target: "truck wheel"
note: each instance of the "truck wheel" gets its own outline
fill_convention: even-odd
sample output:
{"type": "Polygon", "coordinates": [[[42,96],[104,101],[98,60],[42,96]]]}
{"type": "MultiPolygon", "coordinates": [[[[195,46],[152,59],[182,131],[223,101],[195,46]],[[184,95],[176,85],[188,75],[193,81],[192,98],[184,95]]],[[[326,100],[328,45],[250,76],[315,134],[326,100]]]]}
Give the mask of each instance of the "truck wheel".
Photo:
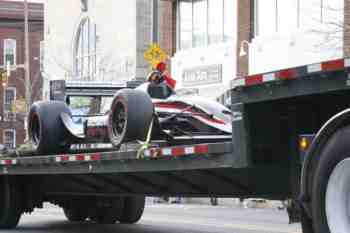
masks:
{"type": "Polygon", "coordinates": [[[17,183],[16,183],[14,178],[2,177],[0,180],[1,187],[0,198],[1,205],[0,212],[0,229],[11,229],[17,226],[19,221],[22,214],[21,197],[19,188],[17,183]]]}
{"type": "Polygon", "coordinates": [[[32,105],[30,109],[28,121],[28,127],[29,137],[34,147],[35,151],[39,154],[55,154],[65,152],[69,149],[70,146],[68,142],[66,141],[68,133],[63,124],[59,115],[63,112],[71,115],[70,109],[68,107],[65,103],[57,101],[46,102],[42,101],[43,102],[37,102],[32,105]]]}
{"type": "Polygon", "coordinates": [[[312,218],[314,231],[320,233],[339,233],[348,232],[350,228],[350,219],[349,215],[350,209],[350,146],[349,140],[350,132],[350,125],[339,130],[330,138],[320,154],[319,161],[314,174],[314,181],[312,185],[311,207],[312,211],[312,218]]]}
{"type": "Polygon", "coordinates": [[[111,142],[114,147],[119,147],[123,143],[124,143],[136,140],[145,140],[151,122],[153,117],[154,109],[153,104],[149,96],[145,92],[138,90],[127,89],[123,89],[118,91],[113,100],[111,110],[108,119],[108,132],[109,138],[111,142]]]}
{"type": "Polygon", "coordinates": [[[87,218],[87,214],[86,211],[83,210],[78,208],[63,208],[64,212],[65,215],[67,219],[71,222],[83,222],[87,218]]]}
{"type": "Polygon", "coordinates": [[[131,224],[135,223],[141,219],[144,210],[145,204],[145,197],[143,196],[127,196],[129,197],[125,197],[123,210],[119,219],[118,219],[120,223],[127,224],[131,224]]]}
{"type": "Polygon", "coordinates": [[[117,220],[119,220],[120,217],[124,206],[124,201],[123,197],[118,199],[113,201],[113,202],[112,206],[106,207],[97,207],[93,209],[93,215],[89,218],[93,221],[99,224],[115,224],[117,220]]]}
{"type": "Polygon", "coordinates": [[[118,219],[118,211],[120,211],[120,210],[112,208],[100,208],[96,209],[94,214],[91,218],[91,220],[99,224],[115,224],[118,219]]]}
{"type": "Polygon", "coordinates": [[[301,209],[300,217],[301,223],[302,232],[305,233],[314,233],[314,231],[312,225],[312,221],[309,217],[305,212],[305,210],[301,209]]]}

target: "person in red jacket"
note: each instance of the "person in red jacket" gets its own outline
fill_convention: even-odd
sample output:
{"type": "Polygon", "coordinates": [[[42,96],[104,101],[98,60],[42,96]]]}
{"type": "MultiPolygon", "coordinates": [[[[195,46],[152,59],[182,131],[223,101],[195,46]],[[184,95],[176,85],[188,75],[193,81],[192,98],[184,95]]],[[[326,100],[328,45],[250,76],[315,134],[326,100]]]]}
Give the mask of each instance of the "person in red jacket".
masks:
{"type": "Polygon", "coordinates": [[[166,64],[163,62],[159,62],[156,67],[156,70],[160,72],[163,75],[165,83],[172,89],[174,90],[176,85],[176,80],[172,78],[168,72],[167,72],[166,68],[166,64]]]}

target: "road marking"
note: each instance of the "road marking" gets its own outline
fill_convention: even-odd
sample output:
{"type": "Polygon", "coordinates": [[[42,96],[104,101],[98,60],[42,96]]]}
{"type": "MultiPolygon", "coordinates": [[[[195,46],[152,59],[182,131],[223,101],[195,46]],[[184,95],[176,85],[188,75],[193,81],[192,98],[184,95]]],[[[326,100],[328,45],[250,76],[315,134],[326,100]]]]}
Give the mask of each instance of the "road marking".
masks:
{"type": "MultiPolygon", "coordinates": [[[[181,219],[182,220],[173,219],[170,221],[166,218],[159,218],[159,216],[157,216],[157,221],[154,220],[154,218],[148,217],[142,217],[142,221],[157,223],[163,223],[176,224],[184,224],[200,226],[209,227],[219,227],[217,226],[228,228],[247,230],[256,231],[265,231],[271,233],[294,233],[293,231],[284,229],[278,229],[270,227],[247,224],[229,223],[225,223],[216,221],[211,224],[209,223],[204,223],[185,220],[181,219]]],[[[300,232],[295,232],[298,233],[302,233],[300,232]]]]}

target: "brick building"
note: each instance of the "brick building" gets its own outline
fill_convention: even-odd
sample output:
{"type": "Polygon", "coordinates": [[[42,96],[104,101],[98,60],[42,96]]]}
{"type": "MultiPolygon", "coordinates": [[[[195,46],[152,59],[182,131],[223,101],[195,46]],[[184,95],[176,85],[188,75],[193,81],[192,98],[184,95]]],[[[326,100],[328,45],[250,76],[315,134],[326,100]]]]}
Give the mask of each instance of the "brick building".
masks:
{"type": "MultiPolygon", "coordinates": [[[[0,0],[0,70],[4,72],[9,62],[11,71],[6,85],[0,85],[0,143],[9,148],[13,148],[23,143],[25,138],[24,125],[24,113],[15,110],[13,106],[16,100],[23,99],[25,95],[24,78],[24,71],[23,67],[25,55],[24,44],[24,7],[23,2],[15,2],[0,0]]],[[[32,85],[32,101],[40,99],[42,94],[41,88],[42,84],[42,80],[40,72],[40,43],[43,39],[43,4],[33,3],[29,3],[29,33],[30,55],[30,68],[31,72],[30,76],[32,85]]]]}

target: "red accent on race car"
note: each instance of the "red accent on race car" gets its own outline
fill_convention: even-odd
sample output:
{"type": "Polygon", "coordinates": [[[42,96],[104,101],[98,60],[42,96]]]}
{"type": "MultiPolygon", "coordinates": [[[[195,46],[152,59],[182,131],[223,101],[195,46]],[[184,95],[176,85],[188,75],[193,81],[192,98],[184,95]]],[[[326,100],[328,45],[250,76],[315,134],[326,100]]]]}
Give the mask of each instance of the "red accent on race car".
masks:
{"type": "Polygon", "coordinates": [[[162,108],[172,109],[181,110],[185,110],[184,112],[188,112],[196,116],[203,118],[203,119],[213,123],[220,124],[226,124],[225,122],[219,119],[212,118],[203,113],[193,112],[195,111],[193,111],[189,109],[187,110],[184,109],[189,107],[190,106],[182,103],[170,104],[172,103],[154,103],[155,107],[162,108]]]}
{"type": "Polygon", "coordinates": [[[175,109],[182,110],[188,107],[189,107],[189,105],[182,103],[178,102],[174,103],[164,103],[160,102],[158,103],[154,103],[154,104],[156,107],[165,108],[175,109]]]}

